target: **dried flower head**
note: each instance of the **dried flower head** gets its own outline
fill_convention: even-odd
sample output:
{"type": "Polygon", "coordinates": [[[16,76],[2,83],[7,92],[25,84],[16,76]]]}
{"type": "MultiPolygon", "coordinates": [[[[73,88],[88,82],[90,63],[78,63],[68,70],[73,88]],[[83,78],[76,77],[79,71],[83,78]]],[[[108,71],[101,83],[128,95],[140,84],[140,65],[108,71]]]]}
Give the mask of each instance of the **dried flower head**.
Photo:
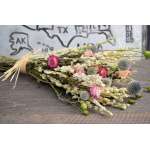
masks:
{"type": "Polygon", "coordinates": [[[120,70],[128,70],[130,66],[130,64],[128,60],[126,59],[122,59],[118,62],[118,66],[120,70]]]}
{"type": "Polygon", "coordinates": [[[127,90],[128,88],[128,93],[132,95],[136,95],[140,93],[142,89],[142,88],[139,82],[137,81],[131,81],[128,85],[127,90]]]}
{"type": "Polygon", "coordinates": [[[52,69],[53,68],[57,68],[59,65],[59,58],[55,55],[50,55],[48,58],[48,67],[52,69]]]}
{"type": "Polygon", "coordinates": [[[108,69],[105,67],[100,67],[98,72],[101,77],[106,78],[108,75],[108,69]]]}
{"type": "Polygon", "coordinates": [[[80,97],[81,99],[86,101],[87,100],[88,100],[90,96],[88,91],[84,90],[80,91],[80,97]]]}
{"type": "Polygon", "coordinates": [[[97,99],[100,98],[101,90],[102,89],[98,86],[94,85],[90,87],[89,92],[90,90],[90,94],[93,98],[97,99]]]}

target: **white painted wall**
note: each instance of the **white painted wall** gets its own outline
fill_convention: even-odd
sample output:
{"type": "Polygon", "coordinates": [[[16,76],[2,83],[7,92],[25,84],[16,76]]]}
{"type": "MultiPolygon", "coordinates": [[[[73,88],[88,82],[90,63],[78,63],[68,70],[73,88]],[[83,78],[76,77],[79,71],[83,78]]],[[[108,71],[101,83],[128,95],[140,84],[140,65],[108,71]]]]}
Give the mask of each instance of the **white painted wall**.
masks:
{"type": "Polygon", "coordinates": [[[12,56],[19,57],[26,53],[31,49],[41,49],[42,51],[46,51],[49,49],[58,49],[66,47],[75,47],[78,45],[82,45],[85,43],[91,43],[95,44],[99,42],[102,42],[107,40],[107,38],[110,39],[114,38],[115,40],[116,41],[112,40],[112,44],[108,43],[102,45],[102,46],[99,50],[103,49],[104,50],[112,49],[112,50],[116,49],[125,48],[134,48],[139,49],[139,52],[142,48],[142,26],[137,25],[129,26],[132,27],[132,31],[133,41],[126,42],[126,38],[127,34],[126,27],[125,25],[120,25],[102,26],[104,25],[98,26],[92,26],[92,30],[89,26],[69,26],[65,25],[61,26],[55,25],[56,26],[49,25],[41,26],[25,26],[17,25],[15,26],[0,26],[0,55],[5,55],[10,56],[11,54],[15,54],[12,56]],[[20,51],[18,50],[21,49],[20,51]]]}

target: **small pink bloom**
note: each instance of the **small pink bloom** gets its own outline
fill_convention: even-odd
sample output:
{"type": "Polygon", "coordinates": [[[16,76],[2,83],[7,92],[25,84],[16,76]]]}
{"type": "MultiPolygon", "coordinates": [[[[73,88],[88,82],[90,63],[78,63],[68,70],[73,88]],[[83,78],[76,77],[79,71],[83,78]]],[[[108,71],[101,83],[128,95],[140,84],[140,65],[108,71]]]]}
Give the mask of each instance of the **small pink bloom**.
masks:
{"type": "Polygon", "coordinates": [[[83,54],[84,57],[93,57],[94,55],[93,51],[91,50],[86,50],[83,54]]]}
{"type": "Polygon", "coordinates": [[[85,73],[85,71],[84,67],[79,64],[78,64],[74,66],[74,72],[77,73],[85,73]]]}
{"type": "Polygon", "coordinates": [[[98,86],[94,85],[90,87],[89,92],[90,90],[90,94],[93,98],[97,99],[100,98],[101,90],[102,89],[98,86]]]}
{"type": "Polygon", "coordinates": [[[108,69],[106,67],[102,67],[98,69],[100,70],[98,72],[101,77],[106,78],[108,75],[108,69]]]}
{"type": "Polygon", "coordinates": [[[85,76],[85,73],[84,73],[79,72],[72,75],[75,77],[81,77],[85,76]]]}
{"type": "Polygon", "coordinates": [[[48,67],[52,69],[53,68],[57,68],[59,65],[59,58],[58,57],[54,55],[50,55],[48,58],[48,67]]]}
{"type": "Polygon", "coordinates": [[[85,75],[85,71],[84,66],[83,68],[80,64],[76,64],[78,65],[74,66],[74,76],[79,76],[77,77],[84,76],[85,75]]]}

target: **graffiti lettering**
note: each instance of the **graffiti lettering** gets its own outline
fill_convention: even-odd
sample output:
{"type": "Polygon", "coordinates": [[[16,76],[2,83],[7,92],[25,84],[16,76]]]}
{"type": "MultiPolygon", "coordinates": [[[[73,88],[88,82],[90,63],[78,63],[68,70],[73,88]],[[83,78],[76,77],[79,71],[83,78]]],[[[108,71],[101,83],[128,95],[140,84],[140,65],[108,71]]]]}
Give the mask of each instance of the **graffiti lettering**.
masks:
{"type": "MultiPolygon", "coordinates": [[[[57,38],[62,46],[63,47],[69,47],[74,40],[78,38],[88,39],[89,35],[94,34],[102,35],[104,36],[106,40],[110,39],[113,39],[113,35],[111,31],[111,26],[109,25],[83,25],[65,26],[61,25],[57,26],[52,25],[50,26],[43,26],[38,25],[35,27],[25,26],[25,25],[23,26],[31,30],[36,31],[36,30],[45,32],[48,37],[48,38],[52,39],[57,38]],[[67,37],[66,35],[67,33],[67,37]]],[[[108,44],[114,44],[115,44],[113,40],[112,41],[112,43],[111,42],[108,44]]]]}
{"type": "Polygon", "coordinates": [[[133,30],[132,25],[126,25],[126,43],[133,43],[134,41],[133,34],[133,30]]]}
{"type": "Polygon", "coordinates": [[[10,55],[14,55],[18,54],[21,50],[25,49],[31,51],[32,49],[32,48],[29,43],[29,37],[27,33],[21,32],[14,32],[10,34],[10,38],[9,41],[11,44],[10,46],[12,50],[13,50],[15,51],[10,54],[10,55]]]}

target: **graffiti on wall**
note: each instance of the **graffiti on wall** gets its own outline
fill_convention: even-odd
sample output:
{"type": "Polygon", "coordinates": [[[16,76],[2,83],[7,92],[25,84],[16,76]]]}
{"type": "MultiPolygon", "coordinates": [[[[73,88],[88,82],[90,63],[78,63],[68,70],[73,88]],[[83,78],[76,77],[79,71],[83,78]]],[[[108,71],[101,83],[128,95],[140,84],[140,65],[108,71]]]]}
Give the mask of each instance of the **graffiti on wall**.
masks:
{"type": "Polygon", "coordinates": [[[84,39],[84,38],[88,38],[90,34],[97,34],[101,35],[102,34],[104,35],[106,39],[112,39],[113,37],[113,35],[111,31],[111,26],[109,25],[76,25],[72,26],[64,25],[48,25],[46,26],[38,25],[34,28],[24,25],[24,27],[28,28],[29,30],[40,31],[44,31],[48,38],[52,39],[56,37],[59,41],[63,47],[69,47],[70,45],[74,40],[75,39],[80,37],[84,39]],[[67,41],[65,38],[67,38],[68,37],[67,41]]]}
{"type": "MultiPolygon", "coordinates": [[[[72,43],[76,43],[77,48],[78,47],[82,45],[88,44],[96,44],[97,40],[95,43],[93,42],[89,42],[88,40],[91,35],[98,35],[100,40],[103,35],[103,40],[107,40],[111,41],[108,43],[112,45],[116,43],[113,40],[113,36],[110,25],[76,25],[72,26],[66,25],[42,25],[30,26],[24,25],[22,26],[30,31],[39,32],[43,32],[50,40],[55,39],[57,39],[62,48],[69,48],[72,43]],[[79,38],[80,42],[76,42],[79,38]]],[[[12,55],[16,55],[21,52],[20,51],[24,50],[28,50],[31,51],[32,49],[32,45],[30,41],[30,34],[26,32],[12,32],[9,37],[10,47],[13,51],[11,54],[12,55]]],[[[40,45],[43,47],[43,51],[46,51],[55,49],[55,46],[52,46],[48,43],[44,43],[41,41],[37,41],[36,44],[40,45]]],[[[97,47],[98,50],[103,49],[103,45],[102,44],[97,47]]]]}
{"type": "Polygon", "coordinates": [[[132,25],[128,25],[124,26],[127,28],[125,28],[126,34],[126,43],[133,43],[134,42],[133,33],[133,29],[132,25]]]}
{"type": "MultiPolygon", "coordinates": [[[[57,46],[60,45],[59,47],[63,48],[74,47],[74,46],[78,47],[83,45],[88,44],[96,45],[96,51],[103,50],[104,44],[108,44],[115,47],[116,41],[112,31],[112,26],[110,25],[31,25],[33,26],[28,25],[24,25],[20,27],[24,28],[23,29],[23,32],[13,31],[15,32],[10,33],[9,37],[9,41],[11,50],[12,50],[11,55],[16,55],[20,53],[20,52],[24,50],[31,51],[35,48],[35,44],[39,46],[41,50],[47,52],[47,51],[56,49],[57,46]],[[102,44],[98,44],[97,46],[97,43],[103,41],[110,41],[108,42],[102,42],[102,44]],[[43,36],[41,37],[43,38],[39,39],[36,37],[37,36],[43,36]],[[33,37],[34,33],[36,36],[34,36],[33,37]]],[[[126,39],[126,43],[133,43],[134,41],[133,33],[133,29],[132,25],[126,25],[125,27],[126,39]]]]}
{"type": "Polygon", "coordinates": [[[12,32],[10,35],[9,41],[10,43],[10,48],[14,51],[9,55],[15,55],[19,53],[20,51],[25,49],[31,51],[32,49],[32,48],[29,43],[29,35],[27,33],[21,32],[12,32]]]}

